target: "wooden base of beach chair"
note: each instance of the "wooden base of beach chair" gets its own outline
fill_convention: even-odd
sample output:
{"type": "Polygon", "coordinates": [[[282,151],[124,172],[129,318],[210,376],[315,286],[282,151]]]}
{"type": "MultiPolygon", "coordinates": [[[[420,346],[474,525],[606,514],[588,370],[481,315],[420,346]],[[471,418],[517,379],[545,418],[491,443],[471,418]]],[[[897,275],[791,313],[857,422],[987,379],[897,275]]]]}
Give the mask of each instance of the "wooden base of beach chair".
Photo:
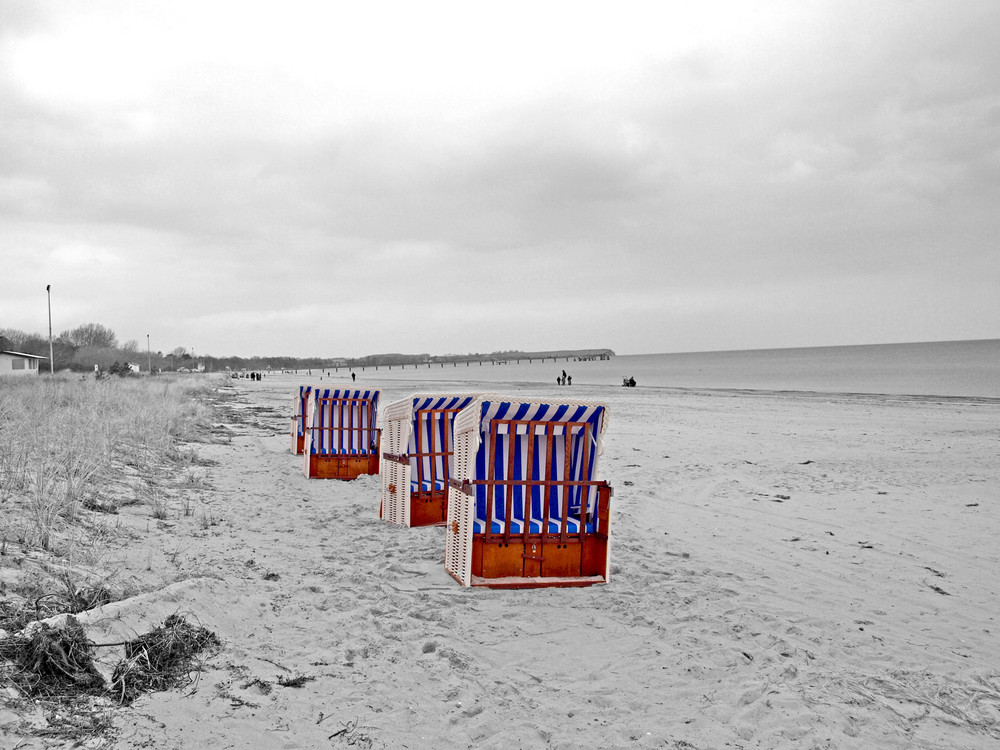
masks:
{"type": "Polygon", "coordinates": [[[309,461],[309,478],[331,479],[352,480],[362,475],[377,475],[379,471],[379,462],[376,454],[357,456],[335,455],[324,456],[311,455],[309,461]]]}
{"type": "Polygon", "coordinates": [[[529,588],[555,586],[586,586],[607,581],[608,539],[602,534],[588,534],[582,537],[572,537],[561,543],[557,537],[528,536],[525,541],[511,539],[506,542],[500,537],[487,538],[483,535],[473,535],[471,585],[498,588],[529,588]]]}
{"type": "Polygon", "coordinates": [[[554,577],[543,577],[529,578],[513,576],[514,577],[487,579],[472,575],[470,586],[475,587],[486,587],[496,589],[516,589],[554,587],[583,587],[607,582],[604,576],[558,578],[554,577]]]}
{"type": "Polygon", "coordinates": [[[441,525],[445,523],[447,515],[447,490],[435,492],[413,492],[410,496],[410,527],[441,525]]]}
{"type": "Polygon", "coordinates": [[[304,443],[305,439],[303,435],[295,435],[292,439],[292,448],[293,452],[297,455],[302,455],[304,452],[304,443]]]}

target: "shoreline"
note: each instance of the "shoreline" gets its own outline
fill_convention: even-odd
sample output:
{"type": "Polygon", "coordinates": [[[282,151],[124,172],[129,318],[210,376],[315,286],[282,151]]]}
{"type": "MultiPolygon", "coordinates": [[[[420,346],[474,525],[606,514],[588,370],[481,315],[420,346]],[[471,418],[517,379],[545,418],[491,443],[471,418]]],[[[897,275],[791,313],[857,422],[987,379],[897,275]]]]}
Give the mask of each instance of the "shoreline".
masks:
{"type": "Polygon", "coordinates": [[[303,377],[287,373],[269,373],[267,377],[276,382],[275,378],[291,378],[296,384],[346,388],[367,386],[393,390],[406,390],[403,386],[408,385],[415,394],[427,390],[434,391],[436,385],[472,392],[480,391],[502,392],[506,389],[514,393],[529,389],[536,389],[539,396],[565,395],[568,399],[575,390],[586,390],[593,394],[660,392],[672,392],[680,394],[708,394],[758,396],[765,397],[866,399],[982,404],[1000,406],[1000,397],[970,395],[917,394],[852,391],[826,391],[810,389],[775,389],[696,386],[638,385],[634,388],[611,385],[602,385],[583,382],[567,386],[556,386],[548,382],[536,381],[448,379],[363,378],[355,382],[339,382],[328,376],[321,379],[309,376],[303,377]]]}

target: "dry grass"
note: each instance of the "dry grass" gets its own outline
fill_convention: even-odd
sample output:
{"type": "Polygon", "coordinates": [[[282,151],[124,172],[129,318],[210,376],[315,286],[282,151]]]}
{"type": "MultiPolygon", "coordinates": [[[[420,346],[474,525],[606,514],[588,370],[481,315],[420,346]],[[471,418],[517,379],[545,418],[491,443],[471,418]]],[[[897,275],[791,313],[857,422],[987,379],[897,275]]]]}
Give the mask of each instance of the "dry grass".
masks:
{"type": "Polygon", "coordinates": [[[187,468],[198,460],[192,448],[180,449],[179,443],[195,440],[206,427],[207,408],[194,397],[209,387],[204,380],[161,378],[100,381],[41,377],[3,380],[0,399],[0,541],[59,553],[82,509],[114,513],[123,504],[134,502],[135,496],[148,497],[156,512],[163,502],[155,488],[155,479],[167,467],[180,465],[187,468]]]}
{"type": "Polygon", "coordinates": [[[190,444],[209,432],[209,411],[202,398],[214,385],[209,379],[169,377],[102,380],[40,377],[0,380],[0,581],[0,629],[16,631],[33,621],[61,613],[73,613],[136,594],[134,583],[119,579],[117,564],[109,559],[109,551],[135,531],[116,514],[126,505],[141,504],[153,519],[168,517],[173,483],[190,491],[198,486],[190,469],[200,461],[190,444]]]}
{"type": "Polygon", "coordinates": [[[111,725],[111,702],[130,702],[142,691],[176,685],[187,677],[196,651],[215,643],[215,636],[176,618],[130,644],[110,686],[93,667],[93,645],[72,617],[64,629],[35,622],[63,613],[76,613],[138,594],[136,583],[115,553],[124,540],[142,532],[136,515],[157,519],[194,513],[192,497],[209,485],[196,444],[211,437],[209,395],[217,384],[208,378],[161,377],[101,380],[43,376],[35,378],[0,379],[0,632],[0,683],[10,686],[9,708],[22,705],[24,715],[42,709],[46,721],[41,729],[26,720],[18,730],[33,735],[78,741],[104,733],[111,725]],[[118,514],[126,506],[136,506],[126,514],[118,514]]]}

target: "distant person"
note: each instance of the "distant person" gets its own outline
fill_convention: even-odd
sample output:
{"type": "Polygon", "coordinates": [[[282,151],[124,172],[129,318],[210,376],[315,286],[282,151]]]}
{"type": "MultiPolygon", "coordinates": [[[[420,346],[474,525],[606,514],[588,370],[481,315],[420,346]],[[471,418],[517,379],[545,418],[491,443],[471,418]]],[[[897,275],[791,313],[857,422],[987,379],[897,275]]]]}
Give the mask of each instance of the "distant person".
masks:
{"type": "Polygon", "coordinates": [[[355,382],[356,380],[356,375],[353,371],[351,374],[352,382],[355,382]]]}
{"type": "Polygon", "coordinates": [[[635,377],[630,377],[628,382],[629,386],[630,387],[634,387],[636,386],[636,382],[634,378],[635,377]]]}
{"type": "Polygon", "coordinates": [[[571,385],[572,383],[572,378],[569,374],[567,377],[567,385],[571,385]]]}
{"type": "Polygon", "coordinates": [[[557,374],[556,381],[557,385],[561,385],[561,376],[558,376],[557,374]]]}

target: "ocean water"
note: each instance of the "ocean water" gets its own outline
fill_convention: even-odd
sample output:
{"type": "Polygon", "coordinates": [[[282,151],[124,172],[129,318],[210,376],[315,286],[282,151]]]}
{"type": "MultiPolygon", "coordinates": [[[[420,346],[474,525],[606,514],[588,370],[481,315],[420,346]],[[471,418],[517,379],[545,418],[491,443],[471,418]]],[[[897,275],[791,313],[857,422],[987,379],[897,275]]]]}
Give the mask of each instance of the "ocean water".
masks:
{"type": "Polygon", "coordinates": [[[526,386],[555,384],[555,380],[565,369],[575,384],[621,386],[623,378],[634,377],[639,388],[694,388],[992,398],[1000,398],[1000,339],[985,340],[666,354],[623,355],[604,361],[513,361],[503,364],[467,364],[378,368],[378,379],[501,385],[513,383],[526,386]]]}

